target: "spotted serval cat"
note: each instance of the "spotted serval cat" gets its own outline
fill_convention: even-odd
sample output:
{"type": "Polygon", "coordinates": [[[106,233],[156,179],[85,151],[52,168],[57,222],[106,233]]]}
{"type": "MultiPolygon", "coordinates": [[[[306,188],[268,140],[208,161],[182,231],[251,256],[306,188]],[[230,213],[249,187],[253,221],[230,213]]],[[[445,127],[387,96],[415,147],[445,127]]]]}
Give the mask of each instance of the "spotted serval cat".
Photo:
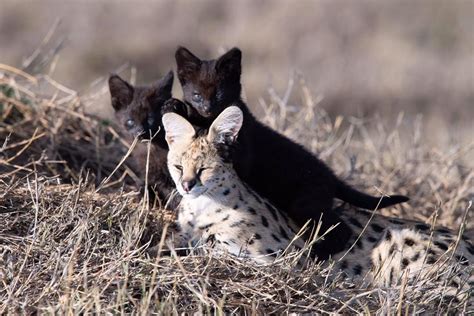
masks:
{"type": "MultiPolygon", "coordinates": [[[[178,217],[182,241],[193,244],[214,240],[214,247],[227,251],[234,255],[244,255],[260,262],[271,262],[272,256],[285,249],[291,241],[296,248],[304,247],[303,239],[294,237],[300,228],[239,179],[232,166],[230,156],[243,120],[242,111],[237,107],[229,107],[220,114],[212,124],[207,135],[202,132],[196,133],[192,125],[184,118],[174,113],[168,113],[163,116],[163,123],[170,150],[168,154],[168,166],[178,191],[183,197],[178,217]]],[[[350,238],[341,252],[337,246],[331,256],[337,267],[350,277],[361,277],[380,285],[390,286],[398,283],[403,276],[414,278],[425,270],[437,270],[446,263],[452,263],[456,268],[450,272],[457,276],[451,279],[449,286],[466,288],[474,285],[472,275],[470,280],[458,277],[472,274],[474,247],[465,237],[458,237],[453,232],[444,228],[430,230],[430,226],[419,222],[386,217],[351,207],[342,206],[334,210],[349,230],[350,238]]],[[[339,240],[337,234],[329,232],[324,238],[336,244],[339,240]]]]}
{"type": "MultiPolygon", "coordinates": [[[[230,107],[223,111],[212,124],[207,135],[197,135],[193,127],[187,120],[175,113],[168,113],[163,116],[163,123],[170,150],[168,154],[168,166],[178,191],[183,196],[178,215],[178,221],[181,231],[179,238],[183,246],[190,243],[194,245],[203,241],[213,240],[214,248],[227,251],[231,254],[251,257],[260,262],[269,262],[271,257],[287,248],[298,230],[296,225],[267,201],[257,194],[239,179],[230,161],[231,151],[243,121],[242,111],[236,107],[230,107]]],[[[302,239],[296,239],[293,244],[301,249],[303,245],[302,239]]]]}
{"type": "Polygon", "coordinates": [[[342,270],[348,277],[363,278],[381,286],[393,286],[399,284],[402,278],[438,281],[444,281],[451,294],[473,294],[474,282],[474,247],[471,241],[464,235],[458,235],[449,229],[442,227],[433,228],[429,225],[420,222],[376,215],[371,212],[354,208],[346,204],[334,210],[352,231],[352,236],[344,251],[333,254],[333,258],[336,263],[336,270],[342,270]]]}

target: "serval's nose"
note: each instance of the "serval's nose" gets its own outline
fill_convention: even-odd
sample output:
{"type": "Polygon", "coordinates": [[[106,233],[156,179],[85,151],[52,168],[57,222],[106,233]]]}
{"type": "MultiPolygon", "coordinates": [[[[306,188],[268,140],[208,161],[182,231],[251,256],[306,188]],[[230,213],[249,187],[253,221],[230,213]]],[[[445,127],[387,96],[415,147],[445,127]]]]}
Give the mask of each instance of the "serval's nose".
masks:
{"type": "Polygon", "coordinates": [[[182,182],[182,186],[185,192],[188,193],[189,193],[196,184],[196,179],[194,178],[195,179],[187,180],[182,182]]]}

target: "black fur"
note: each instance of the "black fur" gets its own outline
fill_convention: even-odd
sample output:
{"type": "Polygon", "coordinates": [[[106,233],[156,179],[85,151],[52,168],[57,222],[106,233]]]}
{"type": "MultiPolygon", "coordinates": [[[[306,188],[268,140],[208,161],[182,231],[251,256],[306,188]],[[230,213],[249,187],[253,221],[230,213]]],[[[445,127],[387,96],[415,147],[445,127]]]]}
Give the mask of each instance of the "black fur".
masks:
{"type": "MultiPolygon", "coordinates": [[[[241,99],[241,51],[236,47],[215,60],[201,60],[185,48],[181,47],[176,51],[178,77],[183,89],[186,106],[180,105],[178,100],[172,100],[173,107],[181,109],[178,113],[186,117],[192,124],[208,128],[214,119],[227,107],[231,105],[239,106],[244,114],[244,121],[239,136],[238,143],[233,156],[234,166],[239,176],[261,195],[267,198],[300,225],[311,219],[318,221],[324,211],[323,229],[340,222],[339,217],[333,212],[324,212],[332,209],[334,196],[356,206],[368,209],[382,208],[409,200],[403,196],[393,196],[380,199],[355,190],[337,178],[333,172],[320,160],[302,146],[292,141],[261,123],[255,118],[241,99]]],[[[320,258],[342,249],[351,235],[350,229],[342,223],[337,228],[337,243],[322,243],[317,246],[320,258]]]]}
{"type": "MultiPolygon", "coordinates": [[[[160,201],[166,201],[175,187],[170,175],[166,164],[167,160],[168,147],[166,142],[161,120],[163,112],[170,111],[179,111],[179,109],[170,109],[168,104],[168,108],[164,106],[165,102],[171,98],[171,92],[173,81],[173,73],[169,72],[166,76],[151,85],[141,86],[133,86],[121,78],[117,75],[111,75],[109,79],[109,88],[111,96],[111,102],[115,112],[116,120],[120,127],[124,136],[131,142],[137,135],[140,140],[152,138],[150,150],[150,154],[148,178],[148,191],[150,195],[150,201],[153,202],[156,195],[160,198],[160,201]],[[132,119],[133,124],[130,123],[132,119]]],[[[145,172],[148,148],[146,143],[139,142],[132,153],[134,171],[138,174],[140,181],[137,185],[142,191],[144,189],[145,179],[145,172]]]]}

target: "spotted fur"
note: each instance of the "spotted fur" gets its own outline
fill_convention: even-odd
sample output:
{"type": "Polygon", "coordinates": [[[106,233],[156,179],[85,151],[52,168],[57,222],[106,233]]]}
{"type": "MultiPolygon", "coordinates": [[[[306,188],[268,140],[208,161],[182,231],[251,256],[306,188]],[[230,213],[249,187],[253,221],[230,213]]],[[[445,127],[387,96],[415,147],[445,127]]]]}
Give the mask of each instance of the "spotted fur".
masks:
{"type": "Polygon", "coordinates": [[[341,218],[353,232],[353,236],[344,250],[332,256],[336,264],[336,270],[342,270],[349,277],[364,279],[378,285],[390,287],[401,283],[402,278],[406,277],[410,280],[425,280],[438,281],[445,284],[447,293],[454,296],[465,295],[471,295],[474,287],[474,272],[473,268],[474,256],[474,247],[467,237],[459,236],[449,229],[439,227],[432,230],[430,225],[414,221],[397,219],[378,215],[373,215],[369,212],[355,209],[351,207],[344,206],[338,209],[341,218]]]}
{"type": "MultiPolygon", "coordinates": [[[[221,153],[222,144],[234,142],[242,122],[242,111],[236,107],[229,107],[215,121],[207,135],[198,136],[191,125],[183,118],[173,113],[165,114],[163,121],[170,150],[168,156],[168,164],[171,175],[176,184],[178,192],[183,196],[178,215],[178,221],[181,231],[179,238],[181,245],[195,245],[210,241],[214,244],[214,249],[224,251],[234,255],[250,257],[259,262],[267,262],[287,248],[297,233],[297,226],[267,201],[256,193],[239,179],[231,164],[221,153]],[[186,183],[195,182],[191,189],[186,183]]],[[[303,247],[302,240],[297,239],[292,243],[299,248],[303,247]]]]}
{"type": "MultiPolygon", "coordinates": [[[[217,249],[224,250],[234,255],[243,255],[254,259],[259,262],[268,262],[276,254],[286,248],[300,228],[238,178],[230,162],[222,158],[219,148],[219,142],[231,143],[235,140],[242,122],[241,111],[236,107],[229,107],[214,121],[207,135],[197,136],[193,128],[185,119],[174,113],[166,114],[163,121],[170,150],[168,156],[168,167],[179,192],[183,197],[178,219],[182,230],[181,237],[184,243],[194,245],[212,240],[217,249]],[[185,183],[195,179],[194,187],[186,189],[185,183]]],[[[468,295],[474,286],[473,269],[474,247],[466,237],[459,237],[453,232],[445,228],[437,228],[432,230],[430,226],[419,222],[381,216],[349,206],[345,205],[333,210],[350,232],[350,239],[332,252],[331,262],[348,277],[358,278],[386,287],[397,285],[405,277],[413,281],[419,278],[444,282],[451,295],[468,295]]],[[[337,242],[338,234],[329,232],[324,238],[337,242]]],[[[293,244],[299,248],[304,246],[302,239],[296,239],[293,244]]]]}

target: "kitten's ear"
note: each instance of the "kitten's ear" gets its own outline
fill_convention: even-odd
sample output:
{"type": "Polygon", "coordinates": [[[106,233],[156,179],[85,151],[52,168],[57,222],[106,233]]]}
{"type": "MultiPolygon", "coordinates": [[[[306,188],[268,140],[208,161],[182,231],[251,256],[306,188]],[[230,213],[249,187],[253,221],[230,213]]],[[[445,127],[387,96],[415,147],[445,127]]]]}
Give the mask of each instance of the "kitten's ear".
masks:
{"type": "Polygon", "coordinates": [[[193,54],[187,49],[183,47],[179,47],[175,53],[175,57],[177,64],[177,70],[178,76],[181,81],[185,81],[189,76],[195,73],[200,70],[201,64],[201,60],[193,54]]]}
{"type": "Polygon", "coordinates": [[[121,109],[122,107],[126,106],[131,102],[133,98],[134,88],[127,82],[117,75],[114,74],[110,76],[108,81],[111,98],[112,105],[116,111],[121,109]]]}
{"type": "Polygon", "coordinates": [[[156,99],[165,100],[169,100],[172,96],[172,92],[171,94],[173,83],[174,75],[172,71],[169,71],[164,77],[152,84],[150,90],[149,89],[148,99],[152,105],[156,103],[152,101],[156,99]]]}
{"type": "Polygon", "coordinates": [[[216,70],[221,74],[227,76],[231,75],[232,76],[239,76],[240,78],[241,72],[241,64],[242,54],[239,48],[234,47],[226,53],[219,58],[216,63],[216,70]]]}
{"type": "Polygon", "coordinates": [[[171,94],[174,78],[174,74],[172,70],[170,70],[163,78],[159,80],[157,84],[158,90],[171,94]]]}
{"type": "Polygon", "coordinates": [[[207,137],[208,141],[212,142],[229,144],[235,142],[243,123],[243,115],[242,111],[239,107],[235,106],[230,106],[223,111],[214,121],[209,129],[209,132],[207,137]]]}
{"type": "Polygon", "coordinates": [[[196,133],[193,127],[186,119],[179,115],[175,113],[167,113],[163,115],[162,120],[165,131],[165,137],[168,144],[170,148],[177,143],[185,144],[190,143],[193,139],[196,133]]]}

